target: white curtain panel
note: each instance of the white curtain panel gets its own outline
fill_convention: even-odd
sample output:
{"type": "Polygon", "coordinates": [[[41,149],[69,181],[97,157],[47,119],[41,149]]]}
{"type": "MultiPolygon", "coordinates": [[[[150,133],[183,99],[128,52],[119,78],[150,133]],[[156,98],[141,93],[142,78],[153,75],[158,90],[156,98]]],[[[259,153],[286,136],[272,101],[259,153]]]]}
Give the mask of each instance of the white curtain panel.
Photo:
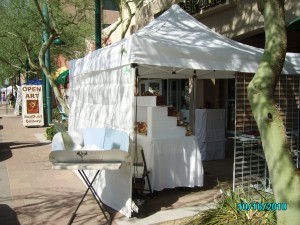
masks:
{"type": "Polygon", "coordinates": [[[93,73],[85,74],[85,76],[76,76],[70,77],[70,97],[69,102],[70,106],[69,125],[69,130],[76,130],[80,128],[93,127],[108,127],[128,132],[129,133],[133,131],[134,95],[134,78],[131,72],[130,65],[118,68],[104,71],[98,71],[93,73]]]}

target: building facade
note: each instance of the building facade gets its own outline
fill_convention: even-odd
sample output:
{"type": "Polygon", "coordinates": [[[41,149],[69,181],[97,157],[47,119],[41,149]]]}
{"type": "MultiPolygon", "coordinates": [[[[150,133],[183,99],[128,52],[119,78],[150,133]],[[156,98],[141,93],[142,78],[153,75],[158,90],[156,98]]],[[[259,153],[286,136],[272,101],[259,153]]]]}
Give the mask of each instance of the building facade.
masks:
{"type": "Polygon", "coordinates": [[[103,22],[102,27],[103,29],[109,26],[118,20],[119,16],[119,6],[116,1],[108,0],[103,0],[102,3],[102,10],[103,14],[102,18],[103,22]]]}
{"type": "MultiPolygon", "coordinates": [[[[264,42],[264,24],[263,17],[258,10],[256,0],[249,0],[245,1],[241,0],[216,0],[212,1],[204,0],[187,0],[183,1],[177,0],[153,0],[153,1],[137,11],[136,20],[136,29],[140,29],[151,21],[157,16],[167,9],[173,4],[178,4],[184,8],[189,13],[198,20],[213,30],[229,38],[257,47],[263,48],[264,42]]],[[[286,19],[286,23],[288,24],[293,20],[300,16],[300,1],[287,0],[285,1],[286,19]]],[[[288,30],[288,52],[300,52],[300,44],[298,41],[300,36],[299,32],[288,30]]]]}

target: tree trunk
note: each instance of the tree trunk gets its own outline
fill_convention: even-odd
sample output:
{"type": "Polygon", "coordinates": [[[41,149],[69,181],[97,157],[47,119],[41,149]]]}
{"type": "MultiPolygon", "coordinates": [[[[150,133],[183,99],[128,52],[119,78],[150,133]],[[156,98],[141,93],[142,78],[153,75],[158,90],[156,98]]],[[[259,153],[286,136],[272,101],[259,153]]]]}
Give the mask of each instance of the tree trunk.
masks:
{"type": "Polygon", "coordinates": [[[39,52],[39,63],[41,67],[41,68],[45,75],[47,80],[48,80],[50,85],[53,90],[55,96],[62,107],[64,111],[68,116],[69,112],[69,109],[60,92],[57,86],[54,81],[53,77],[51,76],[50,69],[48,69],[45,63],[45,57],[46,51],[51,48],[50,47],[55,38],[59,36],[60,32],[58,30],[55,22],[53,19],[52,11],[50,3],[50,1],[48,0],[42,2],[43,6],[43,12],[42,10],[39,4],[39,0],[34,0],[34,3],[39,13],[46,30],[50,33],[49,34],[48,40],[44,41],[41,48],[39,52]],[[46,12],[45,14],[44,10],[46,6],[46,12]],[[49,19],[49,17],[51,22],[50,24],[49,19]],[[43,15],[47,14],[47,16],[43,15]]]}
{"type": "Polygon", "coordinates": [[[285,127],[274,99],[274,92],[284,63],[286,51],[286,41],[287,43],[283,0],[257,0],[259,9],[264,16],[265,38],[265,50],[257,71],[251,82],[249,84],[247,89],[248,93],[248,97],[254,117],[258,126],[269,172],[272,183],[273,191],[276,203],[287,203],[287,211],[277,210],[277,224],[282,225],[299,225],[300,221],[300,175],[293,162],[291,154],[291,147],[287,138],[285,127]]]}
{"type": "MultiPolygon", "coordinates": [[[[64,111],[68,116],[69,112],[69,109],[60,92],[48,68],[46,67],[45,62],[45,54],[48,48],[50,48],[50,46],[54,39],[53,35],[50,35],[50,38],[45,42],[43,44],[40,50],[39,55],[39,62],[44,73],[49,82],[50,85],[53,90],[55,96],[58,101],[62,107],[64,111]]],[[[50,107],[52,107],[51,105],[50,107]]]]}

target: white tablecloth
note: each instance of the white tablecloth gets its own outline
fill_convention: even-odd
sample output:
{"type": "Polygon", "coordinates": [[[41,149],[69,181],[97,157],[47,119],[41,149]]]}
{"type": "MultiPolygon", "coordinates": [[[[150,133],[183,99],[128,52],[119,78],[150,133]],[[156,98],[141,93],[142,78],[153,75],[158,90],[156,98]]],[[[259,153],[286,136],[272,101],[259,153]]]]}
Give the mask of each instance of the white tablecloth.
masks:
{"type": "Polygon", "coordinates": [[[156,138],[151,139],[146,136],[138,135],[138,143],[143,147],[148,168],[150,169],[150,180],[153,190],[159,191],[165,188],[184,187],[188,187],[203,186],[203,179],[204,173],[202,163],[201,156],[195,136],[178,137],[174,138],[166,138],[162,139],[156,138]]]}
{"type": "Polygon", "coordinates": [[[203,160],[225,159],[225,109],[195,109],[195,135],[197,139],[201,154],[203,160]]]}

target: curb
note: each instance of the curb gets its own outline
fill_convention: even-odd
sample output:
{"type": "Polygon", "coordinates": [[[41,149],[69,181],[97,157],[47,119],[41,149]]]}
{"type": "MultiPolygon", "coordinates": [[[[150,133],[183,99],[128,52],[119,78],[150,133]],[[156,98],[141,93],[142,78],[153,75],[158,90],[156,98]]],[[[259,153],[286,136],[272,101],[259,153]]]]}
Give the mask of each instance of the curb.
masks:
{"type": "Polygon", "coordinates": [[[208,203],[208,204],[189,207],[178,208],[174,209],[160,211],[152,215],[145,218],[140,219],[138,218],[126,218],[116,219],[115,222],[119,225],[143,225],[158,224],[170,222],[171,224],[175,224],[176,219],[177,220],[181,220],[187,218],[192,217],[198,214],[199,212],[204,211],[211,208],[214,208],[214,203],[208,203]]]}

